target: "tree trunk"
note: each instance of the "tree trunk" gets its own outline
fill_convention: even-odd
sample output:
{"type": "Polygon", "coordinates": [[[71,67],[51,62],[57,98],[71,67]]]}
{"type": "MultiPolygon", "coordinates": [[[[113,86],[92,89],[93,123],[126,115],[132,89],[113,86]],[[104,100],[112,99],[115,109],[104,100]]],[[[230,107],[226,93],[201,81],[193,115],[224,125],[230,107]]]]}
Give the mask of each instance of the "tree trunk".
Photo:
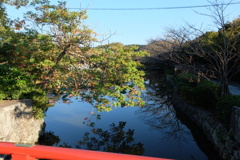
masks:
{"type": "Polygon", "coordinates": [[[221,96],[226,96],[230,94],[229,88],[229,84],[227,75],[225,74],[224,73],[221,77],[220,82],[220,89],[221,93],[220,91],[221,96]]]}

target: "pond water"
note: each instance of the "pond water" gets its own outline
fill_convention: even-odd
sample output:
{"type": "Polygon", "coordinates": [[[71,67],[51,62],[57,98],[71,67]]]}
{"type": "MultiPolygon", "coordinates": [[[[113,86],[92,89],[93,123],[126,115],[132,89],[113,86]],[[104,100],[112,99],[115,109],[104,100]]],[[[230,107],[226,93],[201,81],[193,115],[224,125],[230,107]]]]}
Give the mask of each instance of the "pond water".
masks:
{"type": "MultiPolygon", "coordinates": [[[[181,160],[207,160],[211,158],[201,151],[187,126],[180,121],[176,115],[175,111],[165,96],[161,98],[153,88],[147,87],[142,96],[147,103],[143,108],[137,107],[116,108],[109,112],[98,113],[91,105],[85,102],[81,102],[77,99],[72,99],[72,103],[66,104],[59,100],[55,105],[47,110],[45,120],[45,134],[38,143],[47,145],[62,146],[76,148],[98,150],[125,153],[140,154],[140,155],[163,158],[167,158],[181,160]],[[166,106],[163,101],[168,102],[166,106]]],[[[203,147],[208,148],[208,146],[203,147]]]]}

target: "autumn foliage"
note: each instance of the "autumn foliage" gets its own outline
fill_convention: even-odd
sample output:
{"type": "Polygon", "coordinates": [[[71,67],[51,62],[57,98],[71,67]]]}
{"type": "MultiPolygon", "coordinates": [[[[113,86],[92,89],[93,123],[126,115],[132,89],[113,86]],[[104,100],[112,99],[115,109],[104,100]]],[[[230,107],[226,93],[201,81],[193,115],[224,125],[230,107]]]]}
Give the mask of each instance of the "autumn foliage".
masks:
{"type": "MultiPolygon", "coordinates": [[[[32,98],[35,93],[40,97],[34,98],[41,102],[40,94],[45,102],[46,94],[52,92],[62,94],[71,94],[71,97],[80,97],[94,105],[100,111],[108,111],[117,106],[141,106],[145,104],[140,97],[141,91],[144,87],[143,82],[143,72],[138,70],[140,63],[132,59],[145,56],[147,52],[136,52],[137,48],[133,46],[128,48],[122,44],[118,43],[95,47],[92,44],[97,42],[96,33],[82,22],[87,18],[86,11],[69,11],[66,7],[66,2],[60,2],[56,5],[52,5],[48,1],[42,0],[35,0],[28,4],[36,9],[33,11],[28,11],[24,16],[24,20],[9,20],[4,5],[6,3],[1,3],[1,19],[0,34],[1,38],[0,53],[0,75],[2,83],[0,85],[0,99],[9,99],[32,98]]],[[[27,4],[14,4],[20,7],[27,4]]]]}

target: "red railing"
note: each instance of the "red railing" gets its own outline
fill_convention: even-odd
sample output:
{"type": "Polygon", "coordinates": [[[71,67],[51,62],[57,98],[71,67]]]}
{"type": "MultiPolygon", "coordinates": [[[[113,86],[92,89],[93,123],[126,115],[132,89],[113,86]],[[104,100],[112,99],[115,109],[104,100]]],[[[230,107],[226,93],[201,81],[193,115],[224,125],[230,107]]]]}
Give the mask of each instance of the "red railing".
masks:
{"type": "Polygon", "coordinates": [[[37,145],[28,147],[24,146],[18,146],[12,143],[2,142],[0,144],[0,154],[12,155],[12,160],[36,160],[36,158],[46,159],[59,160],[170,160],[168,159],[156,158],[150,157],[140,156],[121,154],[104,152],[94,151],[75,149],[64,148],[56,147],[45,146],[37,145]]]}

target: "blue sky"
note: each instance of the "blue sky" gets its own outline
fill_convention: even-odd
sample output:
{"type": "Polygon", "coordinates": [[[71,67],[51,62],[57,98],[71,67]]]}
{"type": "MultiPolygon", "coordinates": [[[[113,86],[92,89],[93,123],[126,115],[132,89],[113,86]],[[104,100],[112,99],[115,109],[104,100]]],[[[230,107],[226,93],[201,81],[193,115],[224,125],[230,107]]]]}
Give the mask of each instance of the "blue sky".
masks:
{"type": "MultiPolygon", "coordinates": [[[[104,36],[106,37],[110,34],[114,34],[104,43],[119,42],[126,44],[147,44],[148,39],[161,37],[164,33],[164,28],[169,27],[177,27],[183,25],[187,22],[187,23],[199,26],[201,25],[205,26],[210,30],[216,28],[209,17],[207,17],[197,14],[195,11],[203,13],[210,13],[206,8],[192,8],[186,9],[152,10],[113,10],[109,11],[107,10],[87,10],[88,19],[84,23],[90,26],[89,27],[93,29],[100,35],[99,38],[100,39],[104,36]]],[[[190,0],[124,0],[118,1],[120,0],[68,0],[66,5],[70,8],[106,8],[152,8],[173,7],[192,6],[205,5],[209,4],[207,0],[198,0],[196,1],[190,0]]],[[[230,21],[240,16],[240,4],[236,4],[228,7],[226,11],[227,16],[230,21]]],[[[12,8],[8,10],[10,17],[16,17],[16,15],[20,15],[25,10],[28,8],[22,8],[19,12],[12,8]]],[[[56,3],[58,0],[52,0],[51,3],[56,3]]],[[[232,0],[232,2],[240,2],[240,0],[232,0]]],[[[230,1],[225,0],[226,3],[230,1]]]]}

